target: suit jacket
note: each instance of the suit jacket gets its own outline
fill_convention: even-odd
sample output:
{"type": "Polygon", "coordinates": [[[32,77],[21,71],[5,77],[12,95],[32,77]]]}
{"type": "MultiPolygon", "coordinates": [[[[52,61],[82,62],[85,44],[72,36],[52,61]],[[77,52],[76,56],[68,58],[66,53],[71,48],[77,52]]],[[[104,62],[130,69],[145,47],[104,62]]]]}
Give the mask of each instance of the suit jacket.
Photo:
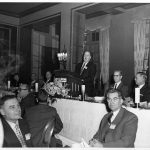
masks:
{"type": "MultiPolygon", "coordinates": [[[[150,87],[147,87],[149,86],[145,84],[140,90],[140,95],[141,93],[140,98],[140,102],[144,102],[145,101],[150,102],[150,87]]],[[[131,98],[133,98],[135,102],[135,88],[134,88],[131,94],[131,98]]]]}
{"type": "Polygon", "coordinates": [[[94,96],[94,79],[96,72],[96,65],[92,62],[88,62],[88,64],[87,64],[85,69],[83,71],[81,75],[80,74],[81,69],[83,62],[78,64],[77,63],[75,70],[75,71],[80,77],[80,78],[84,80],[84,83],[86,87],[85,92],[88,96],[94,96]]]}
{"type": "Polygon", "coordinates": [[[26,97],[22,98],[21,102],[20,103],[22,114],[22,118],[24,116],[25,112],[26,109],[33,106],[37,105],[36,98],[35,94],[33,93],[29,93],[26,97]]]}
{"type": "Polygon", "coordinates": [[[41,136],[45,126],[48,121],[49,120],[50,120],[54,119],[55,121],[55,125],[54,129],[53,134],[57,134],[58,133],[62,130],[63,126],[62,122],[55,108],[52,107],[45,104],[38,104],[38,105],[33,107],[26,110],[26,114],[25,117],[29,125],[30,131],[31,131],[31,135],[33,143],[33,144],[35,147],[39,147],[41,136]]]}
{"type": "MultiPolygon", "coordinates": [[[[4,118],[2,118],[2,122],[4,130],[4,138],[3,147],[22,147],[16,135],[13,130],[4,118]]],[[[31,136],[28,125],[26,121],[22,119],[17,120],[19,121],[19,126],[23,136],[26,143],[27,147],[32,147],[32,144],[30,136],[31,136]]]]}
{"type": "Polygon", "coordinates": [[[150,102],[150,88],[146,85],[144,85],[140,90],[140,95],[141,93],[140,98],[140,102],[144,102],[145,101],[150,102]]]}
{"type": "MultiPolygon", "coordinates": [[[[121,91],[123,98],[124,98],[129,96],[128,87],[127,86],[122,83],[124,82],[121,82],[117,88],[117,89],[121,91]]],[[[113,88],[115,84],[114,83],[111,87],[113,88]]]]}
{"type": "Polygon", "coordinates": [[[111,113],[106,114],[103,118],[99,127],[99,128],[98,132],[94,135],[94,138],[101,142],[102,142],[104,147],[134,147],[134,143],[136,136],[137,129],[138,119],[136,115],[130,112],[123,108],[121,108],[115,119],[113,121],[109,127],[108,120],[108,119],[111,113]]]}

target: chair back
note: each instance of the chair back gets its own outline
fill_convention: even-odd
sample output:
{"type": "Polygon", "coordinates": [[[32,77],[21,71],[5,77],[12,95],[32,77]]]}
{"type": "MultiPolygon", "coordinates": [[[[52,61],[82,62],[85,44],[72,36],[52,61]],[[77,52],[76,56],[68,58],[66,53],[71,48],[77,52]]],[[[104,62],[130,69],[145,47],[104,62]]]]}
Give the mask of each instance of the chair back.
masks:
{"type": "Polygon", "coordinates": [[[54,118],[53,120],[49,120],[45,126],[45,127],[43,131],[40,145],[42,147],[50,147],[51,138],[53,133],[54,127],[54,118]]]}

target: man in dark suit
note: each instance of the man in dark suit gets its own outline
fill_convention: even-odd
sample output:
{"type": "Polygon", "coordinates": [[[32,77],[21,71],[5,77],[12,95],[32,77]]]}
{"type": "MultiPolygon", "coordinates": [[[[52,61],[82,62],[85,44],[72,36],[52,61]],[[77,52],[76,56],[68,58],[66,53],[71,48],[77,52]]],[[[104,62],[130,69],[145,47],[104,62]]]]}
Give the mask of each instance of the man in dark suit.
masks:
{"type": "Polygon", "coordinates": [[[85,91],[86,95],[90,96],[94,96],[94,79],[96,72],[96,66],[93,62],[92,58],[92,54],[91,52],[86,50],[83,55],[83,59],[82,62],[77,64],[75,70],[75,71],[80,77],[83,81],[85,85],[85,91]]]}
{"type": "Polygon", "coordinates": [[[52,82],[52,75],[51,71],[47,71],[46,73],[46,77],[45,75],[46,79],[45,82],[46,84],[52,82]]]}
{"type": "Polygon", "coordinates": [[[0,110],[2,121],[3,126],[4,130],[4,138],[3,147],[31,147],[32,145],[31,138],[30,138],[31,136],[28,125],[25,120],[21,119],[21,111],[20,106],[18,101],[14,95],[6,95],[0,99],[0,110]]]}
{"type": "Polygon", "coordinates": [[[13,87],[17,87],[15,88],[19,87],[20,83],[21,84],[20,78],[18,73],[15,73],[13,76],[13,78],[11,82],[11,86],[13,87]]]}
{"type": "Polygon", "coordinates": [[[35,91],[35,83],[38,83],[37,76],[35,73],[32,73],[31,77],[30,88],[32,91],[35,91]]]}
{"type": "Polygon", "coordinates": [[[20,102],[21,109],[22,113],[22,117],[24,117],[25,112],[27,108],[37,105],[36,97],[35,93],[29,91],[29,88],[27,84],[21,84],[18,91],[18,97],[17,97],[20,102]]]}
{"type": "Polygon", "coordinates": [[[128,87],[127,86],[123,84],[122,80],[123,74],[122,76],[122,71],[120,70],[116,70],[115,72],[114,70],[113,78],[115,83],[110,87],[116,89],[117,89],[121,91],[123,98],[124,99],[129,96],[128,89],[128,87]]]}
{"type": "Polygon", "coordinates": [[[48,105],[48,96],[47,92],[43,89],[41,89],[38,95],[38,99],[39,103],[38,105],[30,108],[26,110],[26,115],[25,117],[29,125],[31,133],[32,140],[35,147],[41,147],[41,143],[40,142],[42,134],[46,124],[49,120],[55,120],[54,123],[54,130],[51,143],[50,145],[51,147],[55,147],[56,145],[56,140],[54,136],[54,135],[58,133],[62,130],[63,126],[62,122],[55,108],[52,107],[48,105]]]}
{"type": "Polygon", "coordinates": [[[91,147],[110,147],[112,148],[117,147],[134,147],[134,143],[136,136],[137,129],[138,119],[136,115],[128,111],[124,108],[122,108],[123,98],[122,100],[121,92],[115,89],[110,89],[107,94],[107,99],[108,105],[111,110],[111,112],[105,115],[102,120],[100,124],[99,128],[97,132],[94,136],[92,140],[91,139],[89,143],[91,147]]]}
{"type": "Polygon", "coordinates": [[[139,86],[140,90],[140,102],[148,102],[149,104],[150,100],[150,89],[146,83],[147,77],[147,75],[143,72],[139,72],[136,74],[135,81],[138,88],[139,86]]]}

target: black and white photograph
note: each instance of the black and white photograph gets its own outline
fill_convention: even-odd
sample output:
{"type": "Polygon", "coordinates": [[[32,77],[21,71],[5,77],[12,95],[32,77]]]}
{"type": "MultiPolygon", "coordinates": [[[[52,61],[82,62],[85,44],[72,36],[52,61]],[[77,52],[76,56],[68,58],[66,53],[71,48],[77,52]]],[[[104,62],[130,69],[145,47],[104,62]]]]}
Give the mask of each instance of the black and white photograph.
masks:
{"type": "Polygon", "coordinates": [[[150,48],[150,3],[147,1],[113,1],[70,1],[50,1],[46,0],[40,1],[0,1],[0,148],[85,148],[89,149],[94,148],[127,148],[138,149],[150,148],[150,48]]]}

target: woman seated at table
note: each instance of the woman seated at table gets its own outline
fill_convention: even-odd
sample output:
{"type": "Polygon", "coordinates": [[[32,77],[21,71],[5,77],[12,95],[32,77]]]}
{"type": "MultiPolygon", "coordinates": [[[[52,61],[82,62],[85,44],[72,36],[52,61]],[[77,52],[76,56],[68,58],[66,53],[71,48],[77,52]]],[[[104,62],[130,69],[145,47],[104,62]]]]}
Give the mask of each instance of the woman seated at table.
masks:
{"type": "Polygon", "coordinates": [[[15,73],[13,76],[12,80],[11,81],[11,86],[14,87],[19,87],[20,83],[21,83],[20,78],[18,73],[15,73]]]}

